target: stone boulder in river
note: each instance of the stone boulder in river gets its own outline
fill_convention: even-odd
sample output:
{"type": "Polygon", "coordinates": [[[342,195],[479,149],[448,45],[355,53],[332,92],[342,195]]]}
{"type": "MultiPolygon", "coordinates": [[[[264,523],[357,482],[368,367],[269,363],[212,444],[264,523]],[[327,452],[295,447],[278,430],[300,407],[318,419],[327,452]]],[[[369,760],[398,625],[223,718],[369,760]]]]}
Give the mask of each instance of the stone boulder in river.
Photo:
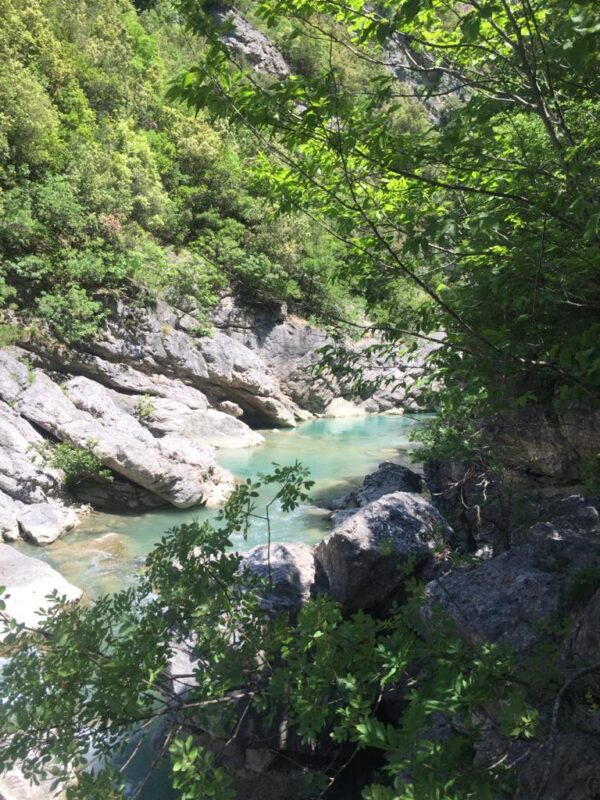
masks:
{"type": "Polygon", "coordinates": [[[262,602],[264,609],[272,611],[286,611],[297,612],[308,599],[326,590],[326,579],[318,562],[316,562],[313,549],[307,545],[298,542],[282,543],[271,543],[270,552],[267,545],[258,545],[246,553],[240,566],[241,570],[268,583],[270,573],[273,588],[266,586],[262,602]]]}
{"type": "Polygon", "coordinates": [[[370,503],[346,519],[318,544],[315,550],[315,557],[321,564],[327,577],[331,596],[342,604],[346,611],[353,611],[359,608],[371,608],[383,603],[400,591],[407,577],[407,569],[413,572],[422,568],[430,561],[435,547],[449,538],[451,531],[437,510],[420,494],[400,491],[386,495],[370,503]]]}
{"type": "Polygon", "coordinates": [[[77,514],[73,509],[56,504],[40,503],[25,507],[17,514],[18,525],[22,538],[40,546],[51,544],[64,533],[76,526],[79,520],[77,514]]]}
{"type": "Polygon", "coordinates": [[[407,467],[390,461],[380,463],[377,470],[365,476],[362,486],[356,494],[357,504],[361,507],[387,494],[399,491],[413,493],[419,493],[423,492],[424,482],[420,475],[407,467]]]}

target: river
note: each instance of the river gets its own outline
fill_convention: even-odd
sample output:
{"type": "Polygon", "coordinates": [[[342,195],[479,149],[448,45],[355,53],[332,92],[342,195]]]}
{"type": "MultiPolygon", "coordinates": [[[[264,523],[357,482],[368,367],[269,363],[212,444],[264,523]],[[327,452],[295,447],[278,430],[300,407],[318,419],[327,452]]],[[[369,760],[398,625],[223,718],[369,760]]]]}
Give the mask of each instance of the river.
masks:
{"type": "MultiPolygon", "coordinates": [[[[408,432],[423,419],[423,415],[370,415],[359,417],[314,420],[300,424],[296,429],[261,430],[266,444],[252,448],[220,450],[217,454],[219,463],[240,478],[252,477],[271,469],[273,463],[288,464],[298,460],[308,468],[315,483],[311,493],[312,503],[303,505],[291,514],[275,513],[273,528],[273,541],[298,541],[315,544],[328,529],[328,512],[319,507],[324,500],[341,495],[359,484],[364,476],[384,460],[389,459],[410,464],[408,432]]],[[[81,525],[48,548],[42,549],[24,544],[20,547],[28,554],[47,561],[69,580],[92,597],[124,587],[134,579],[147,553],[169,528],[196,518],[209,518],[216,512],[203,509],[178,510],[170,508],[140,514],[121,514],[93,513],[84,519],[81,525]]],[[[247,549],[266,540],[266,530],[259,524],[252,529],[246,542],[241,537],[233,543],[240,549],[247,549]]],[[[274,487],[269,487],[262,499],[268,499],[274,487]]]]}

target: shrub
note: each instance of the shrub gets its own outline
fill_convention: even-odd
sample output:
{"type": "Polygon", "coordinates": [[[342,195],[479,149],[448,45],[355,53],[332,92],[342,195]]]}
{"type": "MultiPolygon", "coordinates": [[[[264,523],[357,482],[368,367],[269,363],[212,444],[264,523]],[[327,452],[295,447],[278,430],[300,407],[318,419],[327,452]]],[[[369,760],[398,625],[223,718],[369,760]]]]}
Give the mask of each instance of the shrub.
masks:
{"type": "Polygon", "coordinates": [[[55,447],[50,458],[50,464],[54,467],[64,471],[63,484],[68,489],[74,488],[86,480],[98,480],[112,482],[113,477],[110,471],[104,466],[102,461],[94,451],[94,442],[90,440],[85,447],[78,447],[67,442],[62,442],[55,447]]]}

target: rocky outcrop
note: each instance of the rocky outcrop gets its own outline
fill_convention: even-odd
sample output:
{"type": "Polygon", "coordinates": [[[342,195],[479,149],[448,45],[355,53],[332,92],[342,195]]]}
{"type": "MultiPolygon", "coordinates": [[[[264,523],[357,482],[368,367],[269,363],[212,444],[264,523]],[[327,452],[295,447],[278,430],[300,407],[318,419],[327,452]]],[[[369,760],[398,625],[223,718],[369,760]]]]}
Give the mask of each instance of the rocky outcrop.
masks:
{"type": "Polygon", "coordinates": [[[61,388],[42,372],[36,371],[31,385],[19,396],[15,407],[21,415],[61,441],[66,441],[80,448],[91,448],[107,467],[166,500],[177,507],[187,507],[210,501],[223,485],[225,476],[216,466],[211,448],[194,447],[184,440],[169,436],[157,439],[132,416],[123,412],[113,400],[108,390],[97,383],[82,377],[71,379],[61,388]]]}
{"type": "Polygon", "coordinates": [[[310,367],[321,361],[320,348],[333,345],[333,340],[326,332],[287,312],[285,305],[259,308],[242,307],[232,300],[224,300],[215,313],[215,326],[231,338],[242,343],[260,356],[277,377],[283,390],[297,405],[314,413],[335,416],[355,415],[360,413],[385,411],[400,407],[409,410],[420,410],[417,381],[423,373],[423,360],[433,344],[420,349],[416,356],[395,359],[392,366],[384,355],[377,355],[378,340],[370,338],[354,343],[346,342],[346,347],[364,369],[364,380],[374,388],[365,397],[353,398],[349,381],[341,381],[330,375],[316,376],[310,372],[310,367]]]}
{"type": "MultiPolygon", "coordinates": [[[[57,492],[60,486],[60,472],[45,465],[36,456],[36,451],[43,443],[43,437],[34,429],[30,423],[5,402],[0,401],[0,491],[19,501],[26,503],[42,503],[51,495],[57,492]]],[[[28,381],[9,392],[3,391],[4,387],[0,385],[0,397],[9,399],[14,405],[18,396],[30,386],[28,381]]],[[[8,363],[11,368],[23,366],[15,359],[11,359],[8,363]]],[[[0,361],[0,375],[6,375],[4,364],[0,361]]]]}
{"type": "Polygon", "coordinates": [[[600,568],[600,537],[591,539],[574,535],[556,539],[552,535],[544,536],[539,534],[533,541],[490,559],[469,570],[455,570],[429,584],[426,590],[429,603],[426,610],[434,606],[441,608],[454,624],[456,632],[461,638],[474,643],[485,641],[509,644],[516,652],[523,653],[540,643],[544,636],[543,624],[563,605],[565,590],[572,576],[583,570],[600,568]]]}
{"type": "Polygon", "coordinates": [[[234,53],[240,56],[250,66],[259,72],[282,80],[289,75],[290,71],[285,59],[267,37],[253,26],[238,10],[223,4],[217,4],[211,8],[211,13],[216,23],[223,26],[222,39],[234,53]]]}
{"type": "Polygon", "coordinates": [[[0,544],[0,585],[6,587],[6,615],[21,624],[34,628],[40,621],[39,610],[48,606],[47,596],[54,592],[70,601],[78,600],[81,596],[81,590],[69,583],[48,564],[40,560],[26,556],[9,545],[0,544]]]}
{"type": "MultiPolygon", "coordinates": [[[[197,447],[238,448],[257,446],[264,442],[264,437],[230,414],[217,409],[194,409],[178,401],[164,398],[158,398],[148,401],[148,409],[139,420],[155,437],[176,436],[197,447]]],[[[135,412],[135,403],[131,410],[135,412]]],[[[131,400],[127,403],[131,408],[131,400]]]]}
{"type": "MultiPolygon", "coordinates": [[[[47,465],[47,446],[49,442],[67,442],[78,448],[90,449],[116,476],[115,484],[92,484],[86,494],[85,483],[79,484],[74,494],[82,503],[96,498],[98,507],[110,506],[110,488],[114,489],[114,508],[151,508],[162,502],[180,507],[221,502],[233,486],[233,476],[217,466],[212,446],[238,446],[259,444],[263,438],[231,415],[209,408],[205,395],[175,379],[158,381],[158,386],[164,397],[125,394],[87,377],[72,377],[62,372],[60,384],[44,371],[27,363],[27,354],[15,348],[0,352],[0,528],[5,539],[14,540],[19,535],[37,544],[48,544],[77,523],[76,510],[68,507],[61,471],[47,465]]],[[[127,371],[130,382],[142,373],[127,371]]],[[[149,388],[144,382],[137,382],[138,388],[149,388]]]]}
{"type": "Polygon", "coordinates": [[[23,534],[33,540],[49,542],[72,525],[72,515],[55,512],[56,524],[52,533],[48,508],[37,508],[35,520],[46,519],[45,532],[38,535],[33,525],[19,526],[14,503],[29,505],[52,504],[62,509],[71,500],[108,510],[148,509],[167,502],[181,508],[222,499],[232,487],[232,477],[217,467],[212,448],[256,446],[264,440],[252,426],[292,426],[314,414],[351,415],[397,408],[415,375],[399,367],[406,383],[400,392],[355,400],[346,396],[348,389],[332,378],[318,380],[306,369],[320,360],[319,348],[331,341],[326,333],[289,314],[284,307],[243,308],[225,299],[215,313],[215,332],[210,337],[199,332],[199,320],[164,303],[131,305],[115,304],[99,337],[71,349],[49,337],[27,341],[23,349],[9,348],[0,352],[0,490],[10,501],[0,502],[0,529],[7,540],[23,534]],[[39,455],[47,443],[62,441],[91,449],[114,474],[113,483],[85,479],[65,493],[62,474],[39,455]]]}
{"type": "Polygon", "coordinates": [[[422,495],[406,492],[394,492],[368,504],[345,520],[317,545],[314,554],[322,566],[327,577],[331,596],[340,602],[347,611],[373,607],[385,602],[392,596],[400,592],[406,579],[431,561],[435,548],[446,541],[452,533],[437,510],[422,495]]]}
{"type": "Polygon", "coordinates": [[[532,405],[517,412],[500,414],[490,426],[490,437],[501,451],[507,465],[534,478],[567,483],[582,479],[581,467],[600,451],[600,409],[575,406],[565,409],[556,409],[550,406],[532,405]]]}
{"type": "Polygon", "coordinates": [[[519,764],[518,771],[519,781],[515,800],[531,800],[539,798],[545,800],[593,800],[600,795],[600,737],[576,732],[561,732],[540,747],[531,748],[530,756],[519,764]]]}
{"type": "Polygon", "coordinates": [[[135,369],[146,374],[159,374],[200,391],[215,403],[225,400],[236,402],[251,418],[260,419],[264,424],[294,426],[295,420],[305,417],[301,409],[284,395],[276,377],[258,355],[234,339],[217,331],[211,336],[199,336],[195,334],[199,323],[194,317],[179,314],[164,302],[144,309],[133,309],[120,305],[108,321],[101,337],[86,348],[93,354],[107,362],[129,365],[135,364],[135,369]]]}

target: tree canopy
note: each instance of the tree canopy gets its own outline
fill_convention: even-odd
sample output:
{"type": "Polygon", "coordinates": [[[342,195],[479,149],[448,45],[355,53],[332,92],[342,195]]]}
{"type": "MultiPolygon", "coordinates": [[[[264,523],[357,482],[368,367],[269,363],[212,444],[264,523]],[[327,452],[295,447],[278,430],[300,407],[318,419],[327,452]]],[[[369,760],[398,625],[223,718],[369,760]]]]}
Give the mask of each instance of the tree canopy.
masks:
{"type": "Polygon", "coordinates": [[[434,359],[448,389],[457,385],[473,407],[488,409],[514,403],[563,401],[595,403],[600,385],[598,215],[598,15],[593,3],[558,0],[480,0],[455,4],[439,0],[392,0],[375,4],[262,0],[245,6],[271,30],[285,29],[287,38],[308,36],[325,56],[309,75],[300,69],[282,80],[260,81],[226,45],[227,21],[216,24],[209,4],[182,2],[191,29],[208,40],[206,56],[176,83],[170,95],[243,125],[254,134],[265,156],[260,175],[263,187],[282,211],[301,208],[349,249],[343,277],[367,298],[370,312],[393,342],[443,329],[445,338],[434,359]],[[335,52],[371,66],[359,84],[347,84],[335,52]],[[416,117],[415,103],[421,112],[418,128],[406,125],[406,115],[416,117]]]}

